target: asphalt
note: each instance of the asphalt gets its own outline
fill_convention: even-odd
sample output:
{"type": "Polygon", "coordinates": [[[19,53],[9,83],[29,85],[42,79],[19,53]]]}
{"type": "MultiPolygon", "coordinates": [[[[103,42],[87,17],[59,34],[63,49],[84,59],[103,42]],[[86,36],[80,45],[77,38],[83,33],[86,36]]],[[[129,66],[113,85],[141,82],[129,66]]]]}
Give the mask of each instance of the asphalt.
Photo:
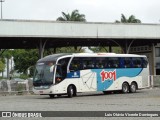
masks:
{"type": "MultiPolygon", "coordinates": [[[[0,111],[160,111],[160,90],[159,88],[156,88],[152,89],[146,89],[140,90],[135,93],[131,94],[131,93],[126,94],[118,93],[110,93],[106,95],[100,92],[96,93],[95,92],[87,93],[79,93],[77,97],[69,98],[66,96],[57,97],[52,99],[49,98],[49,96],[44,96],[27,94],[23,95],[0,95],[0,111]]],[[[86,118],[82,117],[74,118],[75,119],[80,119],[78,120],[85,119],[98,119],[96,120],[102,119],[106,119],[105,117],[95,117],[90,118],[90,117],[86,118]]],[[[120,119],[124,118],[122,120],[129,119],[125,117],[108,117],[107,116],[107,120],[112,119],[120,119]]],[[[46,118],[49,119],[64,119],[60,117],[58,118],[46,118]]],[[[43,119],[47,119],[45,118],[29,118],[32,119],[39,119],[37,120],[43,119]]],[[[137,119],[139,118],[130,117],[128,118],[132,120],[133,119],[137,119]]],[[[150,119],[149,117],[145,118],[143,116],[142,120],[145,119],[145,120],[150,119]]],[[[69,119],[74,119],[72,118],[68,118],[68,117],[64,120],[69,119]]],[[[151,118],[154,119],[159,119],[157,118],[151,118]]],[[[15,118],[17,119],[15,120],[19,119],[21,118],[15,118]]]]}

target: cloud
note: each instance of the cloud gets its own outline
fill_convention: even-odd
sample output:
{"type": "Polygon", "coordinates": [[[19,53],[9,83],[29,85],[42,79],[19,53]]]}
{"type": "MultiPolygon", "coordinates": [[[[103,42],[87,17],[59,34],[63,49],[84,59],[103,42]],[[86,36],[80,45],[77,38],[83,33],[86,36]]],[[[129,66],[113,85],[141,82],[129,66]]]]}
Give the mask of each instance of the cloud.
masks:
{"type": "Polygon", "coordinates": [[[9,19],[27,19],[48,20],[56,20],[59,16],[63,15],[60,13],[63,11],[67,13],[71,13],[73,10],[78,9],[81,14],[85,14],[86,16],[87,21],[96,22],[113,22],[120,19],[122,12],[125,16],[129,17],[130,15],[134,15],[143,22],[145,22],[154,23],[159,21],[160,12],[160,0],[6,0],[3,4],[3,14],[4,18],[9,19]]]}

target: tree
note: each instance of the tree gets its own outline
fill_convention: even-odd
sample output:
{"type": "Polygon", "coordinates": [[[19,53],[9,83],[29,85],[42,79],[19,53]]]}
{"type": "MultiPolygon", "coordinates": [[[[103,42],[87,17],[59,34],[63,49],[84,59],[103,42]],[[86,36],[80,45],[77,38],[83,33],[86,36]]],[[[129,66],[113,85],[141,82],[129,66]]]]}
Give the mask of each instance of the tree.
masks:
{"type": "Polygon", "coordinates": [[[2,57],[6,58],[7,60],[7,78],[9,78],[9,71],[10,73],[9,68],[9,60],[12,56],[12,50],[8,50],[10,49],[6,50],[5,51],[2,55],[2,57]]]}
{"type": "MultiPolygon", "coordinates": [[[[104,46],[102,47],[103,46],[99,46],[97,47],[89,47],[89,49],[90,49],[94,52],[96,53],[101,52],[103,53],[104,51],[104,53],[109,52],[109,48],[104,46]]],[[[119,47],[112,47],[112,52],[115,53],[122,53],[121,48],[119,47]]]]}
{"type": "Polygon", "coordinates": [[[0,73],[4,71],[5,67],[4,63],[0,60],[0,73]]]}
{"type": "Polygon", "coordinates": [[[67,14],[63,12],[62,13],[62,17],[58,17],[57,20],[58,21],[80,21],[85,22],[86,21],[85,16],[84,14],[80,14],[78,10],[73,10],[71,14],[67,13],[67,14]]]}
{"type": "Polygon", "coordinates": [[[121,20],[120,21],[118,20],[114,21],[117,23],[141,23],[141,20],[137,19],[136,18],[134,15],[131,15],[128,19],[123,15],[125,14],[121,14],[121,20]]]}
{"type": "MultiPolygon", "coordinates": [[[[27,73],[28,68],[35,65],[38,59],[38,50],[34,49],[16,49],[18,50],[14,50],[13,53],[14,60],[15,66],[15,70],[18,70],[16,71],[21,72],[25,74],[27,73]]],[[[31,75],[33,75],[33,71],[32,70],[31,75]]]]}
{"type": "Polygon", "coordinates": [[[53,48],[47,49],[45,50],[44,55],[45,56],[52,54],[59,53],[75,53],[84,52],[82,48],[83,47],[77,47],[75,50],[75,47],[71,47],[70,46],[66,47],[56,48],[56,52],[53,48]]]}
{"type": "Polygon", "coordinates": [[[5,59],[2,53],[0,56],[0,74],[2,71],[2,79],[4,76],[5,64],[5,59]]]}

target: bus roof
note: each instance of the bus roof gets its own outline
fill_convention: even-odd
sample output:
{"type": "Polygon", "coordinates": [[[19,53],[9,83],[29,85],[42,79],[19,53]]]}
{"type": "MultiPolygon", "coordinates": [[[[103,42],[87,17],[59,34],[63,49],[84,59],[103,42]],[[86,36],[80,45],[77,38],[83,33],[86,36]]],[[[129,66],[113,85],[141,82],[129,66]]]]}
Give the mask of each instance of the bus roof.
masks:
{"type": "Polygon", "coordinates": [[[145,55],[141,55],[131,54],[123,54],[109,53],[76,53],[72,55],[75,55],[73,56],[82,57],[96,57],[94,56],[99,57],[147,57],[145,55]]]}
{"type": "Polygon", "coordinates": [[[47,56],[38,60],[38,62],[51,61],[55,61],[59,58],[63,56],[69,55],[73,55],[70,53],[71,54],[67,53],[62,53],[58,54],[55,54],[47,56]]]}
{"type": "Polygon", "coordinates": [[[55,61],[59,58],[61,57],[65,57],[66,56],[67,57],[68,56],[72,57],[70,56],[79,57],[147,57],[145,55],[141,55],[131,54],[123,54],[109,53],[61,53],[59,54],[55,54],[47,56],[39,60],[38,61],[38,62],[49,61],[55,61]]]}

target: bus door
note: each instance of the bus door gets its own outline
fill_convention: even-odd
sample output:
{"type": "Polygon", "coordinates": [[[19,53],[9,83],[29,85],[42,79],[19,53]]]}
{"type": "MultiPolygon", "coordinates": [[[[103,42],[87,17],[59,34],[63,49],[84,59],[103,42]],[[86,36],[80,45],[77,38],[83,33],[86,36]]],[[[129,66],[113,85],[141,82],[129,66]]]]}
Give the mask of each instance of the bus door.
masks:
{"type": "Polygon", "coordinates": [[[65,79],[66,79],[67,75],[67,66],[70,59],[70,57],[66,57],[68,58],[63,58],[59,60],[57,65],[56,68],[55,79],[55,83],[59,83],[65,79]]]}
{"type": "Polygon", "coordinates": [[[74,57],[71,62],[69,66],[69,70],[67,74],[67,78],[69,79],[70,83],[70,84],[74,84],[77,88],[78,91],[80,88],[80,82],[79,84],[80,76],[80,58],[78,57],[74,57]]]}
{"type": "Polygon", "coordinates": [[[55,75],[55,82],[56,84],[60,83],[63,79],[63,77],[61,65],[57,65],[57,67],[55,75]]]}

